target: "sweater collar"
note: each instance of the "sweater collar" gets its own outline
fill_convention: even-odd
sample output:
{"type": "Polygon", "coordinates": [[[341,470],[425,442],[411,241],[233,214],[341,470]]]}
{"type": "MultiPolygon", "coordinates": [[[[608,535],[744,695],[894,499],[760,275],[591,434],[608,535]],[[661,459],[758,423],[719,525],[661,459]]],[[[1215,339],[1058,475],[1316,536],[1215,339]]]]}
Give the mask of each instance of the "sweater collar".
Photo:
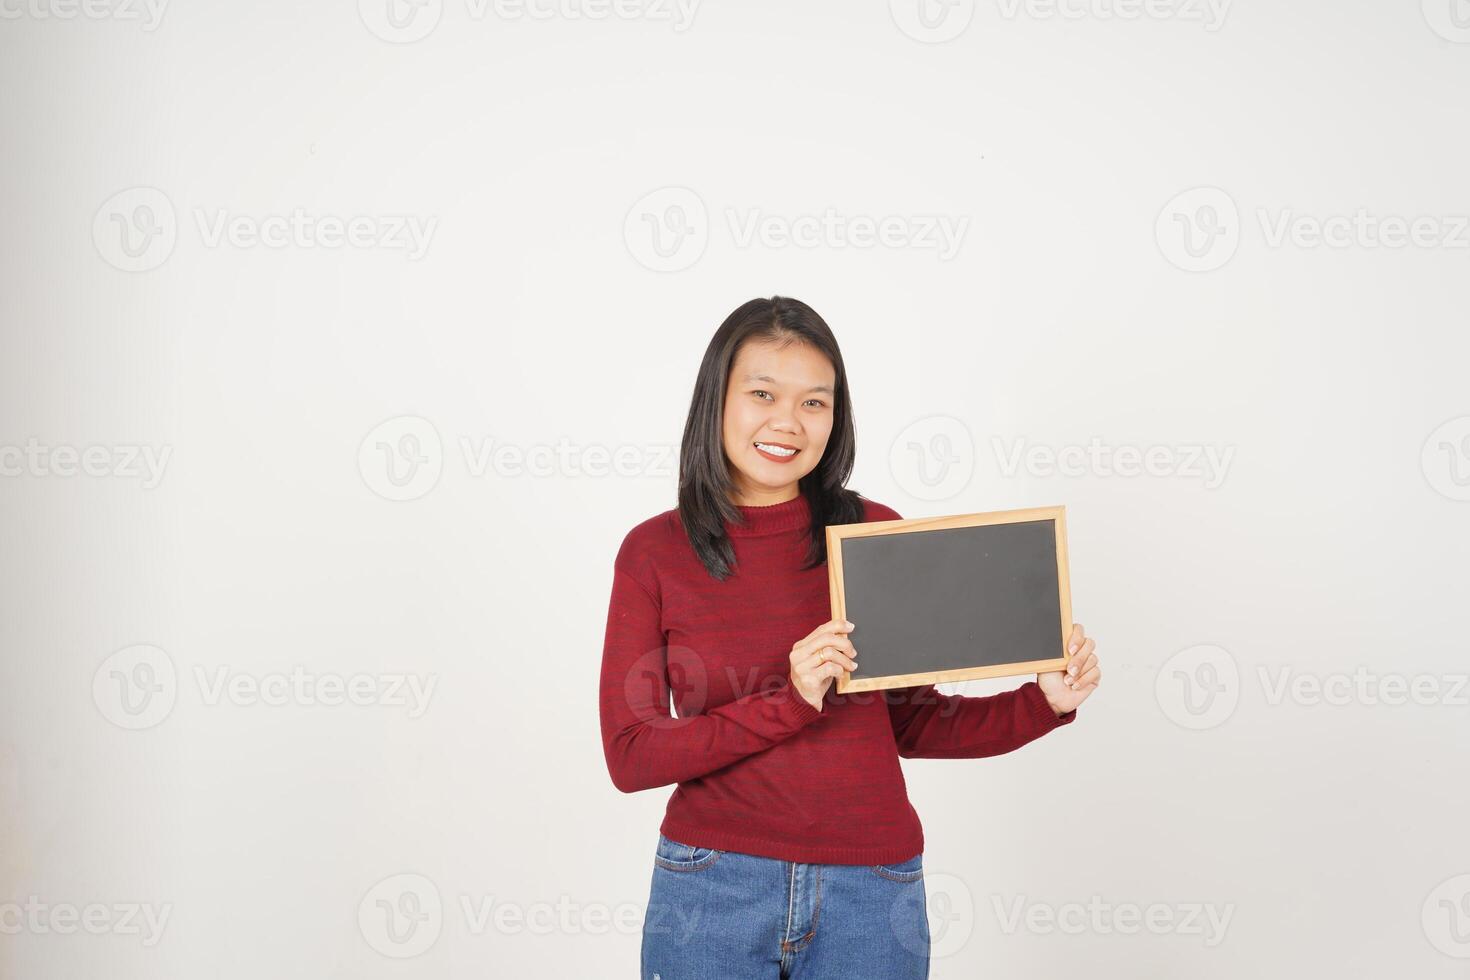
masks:
{"type": "Polygon", "coordinates": [[[799,493],[791,500],[775,504],[758,506],[736,505],[737,509],[747,523],[743,526],[727,521],[726,530],[729,535],[745,537],[765,535],[809,527],[810,517],[809,505],[804,494],[799,493]]]}

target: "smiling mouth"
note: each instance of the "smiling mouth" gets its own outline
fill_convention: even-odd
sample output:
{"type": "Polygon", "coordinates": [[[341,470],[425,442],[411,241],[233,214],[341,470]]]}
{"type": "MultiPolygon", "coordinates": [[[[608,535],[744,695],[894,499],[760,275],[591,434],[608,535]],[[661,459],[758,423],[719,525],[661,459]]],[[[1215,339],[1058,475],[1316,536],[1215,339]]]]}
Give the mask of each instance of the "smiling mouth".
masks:
{"type": "Polygon", "coordinates": [[[801,451],[797,448],[783,444],[766,442],[754,442],[756,450],[767,458],[779,461],[785,461],[793,458],[801,451]]]}

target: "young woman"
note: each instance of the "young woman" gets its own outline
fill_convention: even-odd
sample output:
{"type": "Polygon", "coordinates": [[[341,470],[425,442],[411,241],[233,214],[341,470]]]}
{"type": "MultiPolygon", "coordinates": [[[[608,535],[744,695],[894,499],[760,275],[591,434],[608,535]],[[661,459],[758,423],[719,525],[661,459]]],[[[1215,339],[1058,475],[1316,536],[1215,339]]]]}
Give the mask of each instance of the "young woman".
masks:
{"type": "Polygon", "coordinates": [[[923,832],[907,794],[899,758],[979,758],[1007,753],[1072,720],[1101,679],[1093,642],[1074,626],[1070,670],[1044,673],[1015,690],[988,697],[943,696],[933,686],[842,696],[831,690],[833,677],[858,665],[861,624],[830,620],[825,526],[897,518],[898,512],[845,488],[855,460],[854,426],[843,360],[829,327],[810,307],[794,299],[775,297],[745,302],[723,322],[704,354],[682,440],[678,507],[641,522],[627,534],[616,557],[600,682],[600,720],[605,757],[615,787],[629,793],[677,783],[659,830],[641,952],[643,980],[774,978],[907,980],[928,977],[929,937],[922,867],[923,832]]]}

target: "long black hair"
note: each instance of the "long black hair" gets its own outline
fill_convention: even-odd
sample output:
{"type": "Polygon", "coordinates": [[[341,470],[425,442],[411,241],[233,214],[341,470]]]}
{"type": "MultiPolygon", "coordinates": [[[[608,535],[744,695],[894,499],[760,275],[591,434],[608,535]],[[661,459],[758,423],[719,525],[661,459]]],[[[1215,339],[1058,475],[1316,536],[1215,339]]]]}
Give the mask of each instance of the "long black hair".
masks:
{"type": "Polygon", "coordinates": [[[826,525],[861,522],[863,511],[862,497],[845,486],[854,466],[855,434],[844,364],[839,347],[828,325],[809,305],[788,297],[754,298],[735,309],[720,326],[709,343],[700,366],[683,435],[679,465],[678,514],[690,543],[712,577],[721,581],[729,575],[735,556],[723,523],[743,524],[743,519],[731,498],[734,482],[723,444],[723,412],[731,367],[741,346],[749,340],[808,344],[828,358],[835,369],[833,430],[818,465],[798,482],[800,492],[806,499],[811,515],[811,537],[804,569],[826,563],[826,525]]]}

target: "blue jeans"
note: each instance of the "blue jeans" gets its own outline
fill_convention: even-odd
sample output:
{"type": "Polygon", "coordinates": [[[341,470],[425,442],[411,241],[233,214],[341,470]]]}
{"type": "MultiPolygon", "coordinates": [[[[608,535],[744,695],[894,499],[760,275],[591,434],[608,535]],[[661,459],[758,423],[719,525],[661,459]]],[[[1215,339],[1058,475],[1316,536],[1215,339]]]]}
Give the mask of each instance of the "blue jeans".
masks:
{"type": "Polygon", "coordinates": [[[890,866],[806,864],[682,844],[659,834],[641,948],[641,980],[927,980],[929,973],[929,931],[921,854],[890,866]]]}

